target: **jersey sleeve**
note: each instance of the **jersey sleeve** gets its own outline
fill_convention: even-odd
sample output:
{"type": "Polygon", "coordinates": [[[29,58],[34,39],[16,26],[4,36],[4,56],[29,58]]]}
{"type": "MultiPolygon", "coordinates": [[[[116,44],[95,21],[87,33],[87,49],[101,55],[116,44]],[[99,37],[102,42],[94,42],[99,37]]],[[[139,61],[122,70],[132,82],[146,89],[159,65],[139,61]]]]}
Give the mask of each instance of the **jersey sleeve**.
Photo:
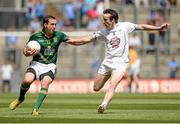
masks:
{"type": "Polygon", "coordinates": [[[62,40],[61,38],[62,42],[66,42],[69,38],[69,36],[65,35],[67,34],[62,33],[62,40]]]}
{"type": "Polygon", "coordinates": [[[32,40],[36,41],[36,37],[33,35],[32,34],[26,44],[30,41],[34,41],[32,40]]]}
{"type": "Polygon", "coordinates": [[[125,28],[127,32],[127,33],[131,33],[132,32],[136,29],[138,25],[133,23],[127,22],[125,22],[125,27],[127,28],[125,28]]]}
{"type": "Polygon", "coordinates": [[[35,38],[35,37],[32,36],[31,35],[28,41],[28,42],[36,39],[35,38]]]}
{"type": "Polygon", "coordinates": [[[103,30],[99,30],[101,31],[97,31],[93,33],[93,37],[96,39],[104,36],[103,33],[104,35],[103,30]]]}

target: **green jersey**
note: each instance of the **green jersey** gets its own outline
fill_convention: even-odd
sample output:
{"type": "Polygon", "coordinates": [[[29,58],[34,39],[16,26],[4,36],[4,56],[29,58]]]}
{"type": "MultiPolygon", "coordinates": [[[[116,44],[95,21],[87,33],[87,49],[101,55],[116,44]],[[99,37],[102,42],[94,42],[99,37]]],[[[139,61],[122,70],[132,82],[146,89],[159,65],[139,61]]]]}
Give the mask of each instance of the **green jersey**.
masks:
{"type": "Polygon", "coordinates": [[[49,38],[45,37],[45,33],[42,31],[43,32],[39,32],[34,34],[30,37],[29,41],[33,41],[32,40],[36,41],[40,44],[41,48],[41,49],[38,55],[33,56],[32,62],[33,61],[35,61],[46,64],[52,63],[56,64],[58,51],[58,46],[59,48],[60,43],[64,42],[68,39],[67,35],[66,35],[63,33],[59,31],[55,31],[52,37],[48,39],[49,38]]]}

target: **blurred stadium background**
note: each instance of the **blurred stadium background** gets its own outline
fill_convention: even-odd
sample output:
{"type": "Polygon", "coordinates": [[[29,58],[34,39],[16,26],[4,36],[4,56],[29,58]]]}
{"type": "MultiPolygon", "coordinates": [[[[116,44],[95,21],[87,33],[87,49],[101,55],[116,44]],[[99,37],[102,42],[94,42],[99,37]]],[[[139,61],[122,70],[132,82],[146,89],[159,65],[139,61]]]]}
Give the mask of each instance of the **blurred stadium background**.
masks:
{"type": "MultiPolygon", "coordinates": [[[[166,92],[180,92],[180,71],[177,71],[176,78],[171,80],[169,77],[170,70],[168,66],[168,61],[174,56],[176,56],[176,61],[180,63],[180,11],[180,0],[107,0],[36,0],[0,0],[0,16],[1,20],[0,27],[0,57],[1,55],[0,64],[1,66],[5,59],[9,59],[13,66],[14,70],[12,81],[12,92],[18,91],[22,76],[31,58],[25,58],[22,53],[22,49],[31,34],[41,29],[41,23],[39,19],[45,15],[53,15],[58,18],[57,30],[61,30],[70,36],[80,36],[93,33],[95,29],[98,30],[101,25],[96,25],[92,27],[88,24],[92,18],[100,18],[101,10],[109,7],[115,9],[120,15],[120,21],[127,21],[135,23],[150,23],[156,25],[158,25],[164,22],[169,22],[171,25],[170,29],[165,33],[162,43],[158,32],[146,32],[137,31],[136,33],[141,42],[140,46],[138,50],[141,61],[141,68],[140,77],[142,78],[141,82],[149,83],[152,79],[158,82],[163,80],[167,85],[164,86],[166,90],[169,87],[173,87],[174,89],[166,92]],[[71,6],[73,13],[67,11],[65,6],[71,6]],[[151,39],[153,41],[149,41],[150,33],[154,33],[151,39]],[[35,10],[39,5],[39,11],[35,10]],[[66,16],[72,14],[72,17],[66,16]],[[168,83],[174,84],[172,86],[168,83]],[[41,13],[38,16],[37,13],[41,13]]],[[[58,68],[58,72],[56,76],[55,84],[62,80],[67,84],[70,82],[80,89],[82,89],[87,86],[81,87],[85,82],[91,86],[96,71],[103,58],[104,52],[104,45],[100,40],[99,42],[78,47],[62,44],[59,49],[59,58],[57,64],[58,68]]],[[[34,88],[39,84],[31,86],[34,88]]],[[[62,89],[63,86],[58,86],[62,89]]],[[[153,89],[146,91],[153,91],[153,89]]],[[[158,84],[154,83],[153,86],[158,84]]],[[[155,89],[156,92],[160,91],[155,89]]],[[[32,90],[34,93],[36,90],[32,90]]],[[[124,91],[123,89],[118,91],[124,91]]]]}

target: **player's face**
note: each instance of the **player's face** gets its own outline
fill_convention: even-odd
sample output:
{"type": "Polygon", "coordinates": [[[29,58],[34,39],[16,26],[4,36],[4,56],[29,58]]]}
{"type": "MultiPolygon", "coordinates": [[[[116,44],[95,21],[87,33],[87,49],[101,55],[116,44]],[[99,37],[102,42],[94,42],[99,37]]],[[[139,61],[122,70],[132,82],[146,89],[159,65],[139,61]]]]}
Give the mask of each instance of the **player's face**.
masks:
{"type": "Polygon", "coordinates": [[[115,25],[115,23],[114,19],[112,20],[110,19],[111,15],[109,14],[103,14],[103,23],[106,29],[107,28],[109,30],[113,29],[115,25]]]}
{"type": "Polygon", "coordinates": [[[49,34],[53,34],[54,30],[55,32],[56,27],[56,23],[57,23],[56,19],[49,19],[48,23],[45,23],[45,26],[44,24],[47,34],[51,35],[49,34]]]}

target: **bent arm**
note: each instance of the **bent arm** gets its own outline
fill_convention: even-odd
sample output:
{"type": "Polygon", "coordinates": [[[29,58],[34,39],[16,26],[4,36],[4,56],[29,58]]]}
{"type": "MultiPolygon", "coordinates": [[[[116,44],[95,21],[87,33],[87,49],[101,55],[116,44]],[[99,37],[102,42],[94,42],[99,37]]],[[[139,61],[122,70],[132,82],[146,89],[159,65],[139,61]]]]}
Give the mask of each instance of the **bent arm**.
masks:
{"type": "Polygon", "coordinates": [[[89,43],[95,41],[95,37],[92,35],[90,36],[85,36],[77,38],[70,38],[66,41],[68,44],[75,45],[81,45],[89,43]]]}
{"type": "Polygon", "coordinates": [[[39,52],[35,49],[31,49],[26,46],[23,48],[23,54],[27,57],[37,55],[39,52]]]}
{"type": "Polygon", "coordinates": [[[30,51],[29,53],[30,49],[29,49],[25,46],[23,49],[23,53],[26,57],[30,56],[30,51]]]}
{"type": "Polygon", "coordinates": [[[156,26],[145,24],[140,24],[135,28],[138,30],[159,30],[157,31],[162,30],[163,30],[167,29],[169,25],[166,23],[165,23],[160,26],[156,26]]]}

